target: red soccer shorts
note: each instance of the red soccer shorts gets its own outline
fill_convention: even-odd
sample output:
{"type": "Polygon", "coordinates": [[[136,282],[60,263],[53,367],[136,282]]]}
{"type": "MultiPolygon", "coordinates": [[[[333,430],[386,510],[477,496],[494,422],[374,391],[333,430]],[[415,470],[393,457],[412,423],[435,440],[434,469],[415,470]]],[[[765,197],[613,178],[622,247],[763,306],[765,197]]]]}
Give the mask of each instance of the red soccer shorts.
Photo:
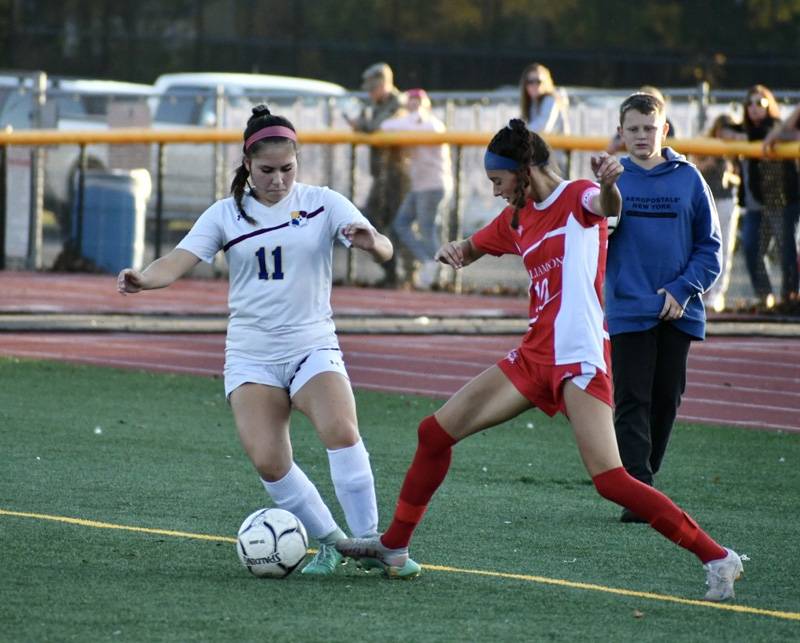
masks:
{"type": "Polygon", "coordinates": [[[613,408],[613,392],[610,374],[586,362],[563,365],[552,365],[536,363],[527,359],[524,347],[518,347],[497,363],[498,366],[525,398],[548,415],[553,416],[559,412],[566,414],[563,392],[564,383],[569,379],[580,388],[609,406],[613,408]]]}

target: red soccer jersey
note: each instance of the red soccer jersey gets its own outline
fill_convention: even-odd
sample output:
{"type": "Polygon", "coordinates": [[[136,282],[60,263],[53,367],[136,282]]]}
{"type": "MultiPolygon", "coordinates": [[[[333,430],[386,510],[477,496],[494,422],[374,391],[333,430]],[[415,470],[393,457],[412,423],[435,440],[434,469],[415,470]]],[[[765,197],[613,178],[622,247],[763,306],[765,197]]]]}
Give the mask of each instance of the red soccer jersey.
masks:
{"type": "Polygon", "coordinates": [[[492,221],[472,236],[472,242],[479,249],[495,256],[506,254],[520,255],[530,278],[529,330],[523,340],[523,346],[533,361],[544,364],[560,365],[587,362],[608,373],[608,368],[604,355],[604,341],[608,341],[602,303],[602,290],[605,272],[607,244],[607,224],[605,218],[590,211],[588,207],[591,197],[599,192],[598,186],[589,180],[563,181],[543,203],[529,201],[519,213],[519,226],[514,232],[510,225],[514,207],[509,206],[492,221]]]}

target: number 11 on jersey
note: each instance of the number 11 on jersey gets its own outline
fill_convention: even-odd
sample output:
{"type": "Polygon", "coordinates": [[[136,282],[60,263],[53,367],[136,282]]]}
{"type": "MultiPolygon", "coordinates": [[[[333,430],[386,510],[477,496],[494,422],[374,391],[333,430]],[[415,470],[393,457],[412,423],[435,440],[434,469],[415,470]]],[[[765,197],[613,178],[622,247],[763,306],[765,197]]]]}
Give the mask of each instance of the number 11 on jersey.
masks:
{"type": "MultiPolygon", "coordinates": [[[[279,280],[284,278],[284,274],[282,271],[282,266],[281,247],[279,246],[270,252],[273,259],[273,271],[271,277],[272,279],[279,280]]],[[[266,259],[267,249],[261,246],[255,253],[258,260],[259,270],[258,279],[268,280],[270,277],[266,259]]]]}

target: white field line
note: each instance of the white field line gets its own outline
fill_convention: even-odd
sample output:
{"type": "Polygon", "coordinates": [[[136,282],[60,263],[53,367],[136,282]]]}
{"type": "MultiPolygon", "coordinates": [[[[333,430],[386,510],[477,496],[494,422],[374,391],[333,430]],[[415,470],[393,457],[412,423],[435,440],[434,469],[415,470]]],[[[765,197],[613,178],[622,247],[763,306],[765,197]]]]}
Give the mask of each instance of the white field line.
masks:
{"type": "Polygon", "coordinates": [[[400,349],[407,349],[411,348],[428,350],[433,349],[439,352],[446,351],[448,347],[453,346],[472,348],[481,352],[492,349],[499,350],[510,350],[518,345],[518,338],[513,337],[481,336],[461,336],[423,335],[413,335],[401,337],[395,335],[390,337],[385,336],[365,335],[356,337],[348,335],[340,335],[340,341],[347,343],[356,343],[360,346],[375,345],[379,347],[390,347],[400,349]]]}
{"type": "Polygon", "coordinates": [[[720,337],[716,338],[711,338],[702,343],[696,343],[691,350],[739,350],[743,349],[750,350],[756,350],[769,349],[780,351],[788,347],[792,347],[796,348],[800,342],[796,339],[762,338],[755,338],[747,339],[740,337],[733,337],[727,338],[720,337]]]}
{"type": "MultiPolygon", "coordinates": [[[[723,363],[731,365],[741,365],[739,364],[749,365],[766,366],[772,369],[779,369],[788,368],[800,373],[800,369],[796,361],[788,362],[778,362],[771,360],[750,359],[738,357],[728,357],[709,355],[693,355],[690,353],[689,358],[689,362],[695,361],[719,363],[723,363]]],[[[783,358],[787,356],[787,352],[774,354],[775,358],[781,357],[783,358]]]]}
{"type": "MultiPolygon", "coordinates": [[[[33,350],[13,351],[20,356],[100,364],[206,375],[218,375],[219,370],[200,367],[172,366],[145,361],[115,358],[88,358],[60,352],[33,350]]],[[[412,379],[423,377],[460,382],[465,380],[470,376],[432,374],[428,368],[421,372],[415,370],[386,368],[351,364],[349,369],[353,372],[360,370],[403,376],[412,379]]],[[[795,412],[797,408],[762,404],[752,404],[686,396],[684,401],[742,408],[755,408],[769,410],[795,412]]],[[[354,377],[354,385],[365,388],[432,395],[449,395],[453,391],[418,387],[376,385],[358,382],[354,377]]],[[[54,337],[36,337],[42,343],[87,345],[105,336],[101,334],[84,341],[73,335],[54,337]]],[[[208,352],[161,347],[159,351],[179,355],[218,356],[218,351],[208,352]]],[[[408,362],[407,358],[403,356],[357,352],[357,356],[369,359],[408,362]]],[[[426,360],[414,358],[424,364],[448,362],[456,365],[486,367],[487,363],[436,359],[426,360]]],[[[786,381],[786,377],[749,375],[741,373],[723,373],[724,375],[745,377],[751,379],[786,381]]],[[[145,341],[132,343],[114,341],[113,347],[129,347],[141,353],[145,341]]],[[[186,344],[202,339],[202,343],[219,345],[220,340],[215,337],[185,337],[186,344]]],[[[690,386],[717,389],[729,389],[725,385],[690,382],[690,386]]],[[[752,422],[740,422],[707,418],[701,418],[705,421],[746,425],[764,423],[752,422]]],[[[690,373],[721,373],[703,369],[690,369],[690,373]]],[[[771,427],[792,429],[796,427],[782,425],[764,424],[771,427]]],[[[785,391],[775,393],[796,397],[800,394],[785,391]]],[[[757,389],[737,387],[750,392],[763,392],[757,389]]],[[[141,338],[152,340],[157,338],[141,334],[141,338]]],[[[17,335],[22,338],[27,337],[26,333],[17,335]]],[[[129,337],[126,333],[116,337],[129,337]]],[[[407,348],[407,343],[401,343],[407,348]]]]}
{"type": "Polygon", "coordinates": [[[683,421],[692,422],[709,423],[714,424],[736,426],[749,429],[760,429],[785,431],[791,433],[800,433],[800,429],[795,425],[789,425],[769,422],[765,422],[758,420],[721,420],[717,418],[704,416],[691,415],[679,413],[678,418],[683,421]]]}
{"type": "Polygon", "coordinates": [[[429,378],[435,380],[450,380],[458,382],[467,382],[470,378],[470,374],[451,375],[431,373],[430,371],[413,371],[397,369],[388,370],[384,368],[364,365],[347,365],[349,373],[363,371],[379,373],[384,373],[392,375],[401,375],[417,381],[423,378],[429,378]]]}
{"type": "Polygon", "coordinates": [[[687,402],[698,403],[708,405],[734,407],[746,409],[758,409],[782,412],[797,413],[800,420],[800,409],[796,406],[791,406],[787,407],[768,404],[759,404],[729,400],[724,400],[708,398],[683,396],[683,402],[687,402]]]}
{"type": "MultiPolygon", "coordinates": [[[[156,362],[109,357],[97,358],[83,357],[61,352],[34,350],[13,351],[18,356],[74,361],[112,366],[136,367],[144,369],[151,368],[162,371],[182,372],[200,374],[219,374],[222,370],[176,365],[167,365],[156,362]]],[[[469,374],[453,375],[431,373],[430,370],[413,370],[381,367],[358,364],[348,364],[351,375],[360,371],[379,373],[416,380],[422,377],[435,380],[458,382],[465,382],[470,378],[469,374]]],[[[785,412],[796,412],[799,408],[764,404],[745,403],[731,400],[719,400],[707,398],[699,398],[688,395],[683,397],[684,403],[689,402],[728,406],[739,408],[753,408],[785,412]]],[[[431,389],[418,387],[413,389],[425,393],[431,393],[431,389]]],[[[355,386],[363,386],[355,377],[351,377],[355,386]]],[[[177,351],[181,353],[198,354],[185,351],[177,351]]],[[[394,390],[393,385],[386,385],[394,390]]],[[[453,391],[447,390],[448,396],[453,391]]],[[[405,390],[407,387],[397,386],[405,390]]]]}
{"type": "MultiPolygon", "coordinates": [[[[39,351],[18,351],[16,356],[43,359],[54,359],[58,360],[118,367],[135,368],[163,372],[176,372],[206,376],[221,375],[220,370],[195,367],[167,366],[139,361],[115,359],[101,359],[68,355],[58,353],[39,351]]],[[[420,395],[439,398],[446,398],[453,394],[454,390],[435,387],[410,387],[391,384],[377,385],[369,381],[362,382],[358,377],[352,377],[354,387],[370,390],[420,395]]],[[[715,417],[688,415],[679,412],[679,420],[691,421],[773,430],[784,430],[792,432],[800,432],[798,426],[753,420],[732,420],[715,417]]],[[[775,407],[761,405],[744,405],[734,402],[718,402],[714,400],[710,402],[730,406],[740,406],[770,410],[775,407]]],[[[687,396],[683,402],[706,402],[707,400],[691,398],[687,396]]],[[[440,379],[464,380],[466,378],[457,378],[443,375],[440,379]]],[[[386,373],[386,369],[368,369],[386,373]]]]}
{"type": "Polygon", "coordinates": [[[453,394],[453,390],[444,390],[429,388],[425,389],[392,385],[383,386],[367,382],[360,383],[353,381],[354,387],[361,389],[383,392],[388,392],[408,394],[439,398],[448,398],[453,394]]]}
{"type": "MultiPolygon", "coordinates": [[[[377,363],[388,362],[407,364],[436,365],[445,364],[480,369],[488,365],[484,362],[438,358],[410,357],[406,356],[358,351],[350,351],[345,355],[377,363]]],[[[106,343],[109,349],[136,351],[140,356],[146,348],[162,354],[196,356],[206,358],[222,357],[219,350],[205,350],[173,348],[168,345],[161,345],[156,349],[153,342],[120,341],[116,338],[115,341],[106,343]]],[[[86,338],[82,339],[78,336],[68,335],[64,337],[45,337],[37,338],[38,344],[62,345],[66,344],[91,347],[98,338],[86,338]]],[[[348,358],[348,363],[351,368],[364,368],[407,376],[428,375],[432,372],[427,367],[422,370],[373,367],[358,364],[348,358]]],[[[689,369],[689,374],[720,374],[735,377],[745,377],[751,381],[755,379],[770,381],[786,381],[786,378],[774,376],[749,375],[738,373],[727,373],[702,369],[689,369]]],[[[694,388],[700,387],[724,390],[733,387],[696,381],[690,377],[689,384],[694,388]]],[[[765,392],[755,388],[736,386],[737,390],[756,393],[765,392]]],[[[68,353],[44,353],[38,350],[36,354],[49,354],[60,359],[68,357],[68,353]]],[[[771,393],[800,397],[800,393],[784,391],[771,393]]],[[[125,361],[118,358],[107,358],[109,360],[125,361]]]]}
{"type": "Polygon", "coordinates": [[[451,359],[443,357],[417,356],[397,354],[388,354],[376,352],[346,351],[344,354],[346,363],[350,364],[354,362],[351,358],[355,357],[361,360],[370,360],[376,362],[384,361],[391,362],[399,362],[410,367],[413,364],[421,364],[425,370],[422,372],[427,373],[431,372],[431,367],[444,364],[458,366],[463,366],[478,369],[486,368],[491,365],[485,361],[471,361],[456,359],[451,359]]]}
{"type": "MultiPolygon", "coordinates": [[[[177,355],[196,353],[206,356],[217,356],[219,351],[204,352],[174,348],[168,345],[177,342],[187,344],[194,347],[201,344],[223,348],[224,340],[206,336],[201,337],[181,335],[171,335],[168,339],[162,336],[138,335],[133,340],[129,334],[93,334],[89,336],[66,334],[55,336],[38,334],[35,338],[36,342],[42,344],[92,346],[96,341],[104,342],[110,349],[115,347],[140,351],[158,345],[160,351],[177,355]]],[[[441,354],[431,357],[410,356],[406,353],[393,354],[384,352],[388,347],[401,349],[418,348],[422,350],[436,348],[441,351],[442,345],[436,342],[397,342],[371,341],[381,350],[374,352],[344,348],[346,358],[350,356],[380,359],[391,361],[418,362],[425,364],[447,364],[479,367],[487,367],[501,358],[504,353],[500,351],[486,350],[476,350],[468,352],[492,357],[491,362],[460,359],[449,359],[441,354]]],[[[745,378],[751,381],[755,380],[787,382],[786,376],[751,374],[743,370],[732,371],[691,367],[691,356],[688,374],[716,374],[736,378],[745,378]]],[[[774,362],[736,359],[741,364],[774,365],[774,362]]],[[[24,333],[9,335],[13,338],[28,339],[33,337],[24,333]]],[[[711,357],[701,360],[715,362],[721,361],[711,357]]],[[[789,378],[788,381],[800,383],[800,378],[789,378]]]]}
{"type": "Polygon", "coordinates": [[[705,374],[725,376],[727,378],[733,380],[737,378],[752,382],[760,381],[766,383],[775,382],[784,384],[788,382],[791,383],[800,384],[800,378],[790,378],[774,375],[750,374],[746,372],[732,372],[717,370],[701,369],[688,367],[687,372],[687,376],[694,374],[705,374]]]}
{"type": "MultiPolygon", "coordinates": [[[[800,399],[800,391],[779,391],[766,389],[737,386],[730,386],[691,380],[687,382],[687,388],[700,389],[699,388],[728,391],[736,394],[743,393],[751,393],[763,395],[771,397],[782,396],[800,399]]],[[[800,414],[800,406],[798,406],[798,411],[800,414]]]]}

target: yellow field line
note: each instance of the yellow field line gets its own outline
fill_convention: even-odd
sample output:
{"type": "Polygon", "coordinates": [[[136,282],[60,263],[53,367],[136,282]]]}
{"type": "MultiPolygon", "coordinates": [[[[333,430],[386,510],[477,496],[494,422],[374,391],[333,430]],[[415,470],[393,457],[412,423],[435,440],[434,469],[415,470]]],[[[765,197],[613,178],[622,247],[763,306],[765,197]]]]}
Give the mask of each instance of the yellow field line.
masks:
{"type": "Polygon", "coordinates": [[[0,509],[0,515],[12,516],[54,521],[71,524],[102,529],[109,529],[138,532],[157,535],[188,538],[211,541],[235,543],[235,538],[169,530],[129,526],[63,516],[11,511],[0,509]]]}
{"type": "MultiPolygon", "coordinates": [[[[743,605],[724,603],[716,603],[661,594],[623,589],[588,583],[578,582],[533,575],[468,569],[430,564],[422,564],[425,570],[499,578],[592,591],[707,608],[800,621],[800,612],[788,612],[751,607],[743,605]]],[[[47,520],[101,529],[111,529],[211,541],[235,543],[236,538],[179,531],[129,526],[64,516],[12,511],[0,509],[0,515],[47,520]]]]}
{"type": "Polygon", "coordinates": [[[614,594],[647,599],[723,610],[751,614],[755,614],[790,620],[800,620],[800,613],[769,610],[741,605],[724,603],[715,603],[701,600],[680,598],[676,596],[630,590],[599,585],[532,575],[456,568],[447,566],[423,564],[424,569],[454,573],[475,575],[524,581],[614,594]]]}

